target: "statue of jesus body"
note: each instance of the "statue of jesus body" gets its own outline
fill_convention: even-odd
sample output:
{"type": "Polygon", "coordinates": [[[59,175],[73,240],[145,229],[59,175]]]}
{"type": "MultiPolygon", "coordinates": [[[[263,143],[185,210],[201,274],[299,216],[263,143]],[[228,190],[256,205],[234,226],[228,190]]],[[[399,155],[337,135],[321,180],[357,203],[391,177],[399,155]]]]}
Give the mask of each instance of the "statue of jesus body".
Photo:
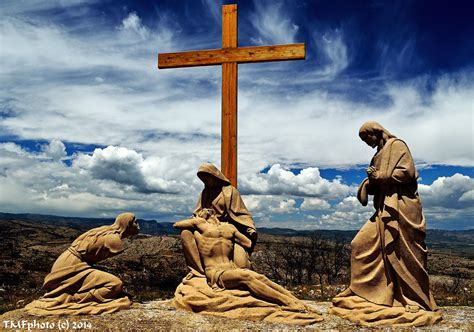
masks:
{"type": "Polygon", "coordinates": [[[248,238],[238,231],[236,227],[229,223],[219,221],[218,219],[211,215],[206,218],[196,217],[176,222],[173,227],[180,229],[188,229],[194,232],[201,259],[204,266],[207,282],[212,287],[218,287],[224,289],[229,289],[242,288],[247,290],[256,297],[272,303],[286,306],[293,310],[302,311],[307,311],[308,309],[303,303],[287,290],[264,276],[254,271],[237,267],[232,261],[234,248],[234,242],[239,244],[245,248],[249,248],[252,244],[248,238]]]}

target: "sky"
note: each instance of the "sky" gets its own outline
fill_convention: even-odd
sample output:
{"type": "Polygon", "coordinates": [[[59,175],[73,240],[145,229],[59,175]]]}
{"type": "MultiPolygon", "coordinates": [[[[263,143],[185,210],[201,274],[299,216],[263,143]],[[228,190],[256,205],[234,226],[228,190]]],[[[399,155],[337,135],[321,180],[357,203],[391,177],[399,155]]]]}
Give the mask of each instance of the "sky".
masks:
{"type": "MultiPolygon", "coordinates": [[[[238,106],[238,187],[258,227],[288,227],[298,229],[359,229],[374,212],[373,206],[362,207],[354,196],[375,151],[360,140],[357,133],[363,122],[375,119],[409,146],[419,173],[419,189],[428,228],[449,229],[474,229],[474,152],[473,144],[474,78],[474,24],[471,14],[474,6],[468,1],[313,1],[252,0],[232,2],[238,4],[238,46],[306,43],[306,60],[239,65],[238,106]]],[[[35,213],[89,217],[112,217],[123,211],[132,211],[140,218],[171,222],[190,216],[203,185],[195,175],[200,163],[211,162],[220,167],[220,118],[221,70],[218,66],[157,70],[157,53],[221,48],[221,5],[227,1],[35,0],[23,1],[3,0],[0,4],[0,212],[35,213]]]]}

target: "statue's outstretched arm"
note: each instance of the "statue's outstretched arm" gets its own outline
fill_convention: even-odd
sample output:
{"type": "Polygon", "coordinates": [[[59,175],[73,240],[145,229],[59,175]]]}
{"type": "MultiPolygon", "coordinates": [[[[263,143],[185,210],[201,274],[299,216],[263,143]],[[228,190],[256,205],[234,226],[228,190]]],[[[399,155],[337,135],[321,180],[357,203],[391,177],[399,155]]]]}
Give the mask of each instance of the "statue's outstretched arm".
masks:
{"type": "Polygon", "coordinates": [[[191,229],[195,227],[196,225],[196,218],[189,218],[191,219],[187,219],[179,221],[173,224],[174,229],[175,228],[182,229],[191,229]]]}
{"type": "Polygon", "coordinates": [[[237,230],[237,228],[235,228],[235,232],[234,234],[236,242],[237,243],[244,247],[244,248],[249,249],[252,247],[252,241],[247,237],[237,230]]]}
{"type": "Polygon", "coordinates": [[[182,243],[185,258],[187,265],[191,270],[199,273],[204,275],[204,270],[201,263],[200,256],[195,238],[193,232],[198,224],[202,221],[201,218],[194,217],[194,218],[187,219],[176,222],[173,226],[178,229],[181,229],[181,233],[180,235],[182,243]]]}
{"type": "Polygon", "coordinates": [[[199,252],[195,238],[193,232],[187,229],[183,229],[180,235],[182,243],[185,258],[187,266],[191,271],[195,271],[203,275],[205,274],[204,269],[202,265],[199,252]]]}

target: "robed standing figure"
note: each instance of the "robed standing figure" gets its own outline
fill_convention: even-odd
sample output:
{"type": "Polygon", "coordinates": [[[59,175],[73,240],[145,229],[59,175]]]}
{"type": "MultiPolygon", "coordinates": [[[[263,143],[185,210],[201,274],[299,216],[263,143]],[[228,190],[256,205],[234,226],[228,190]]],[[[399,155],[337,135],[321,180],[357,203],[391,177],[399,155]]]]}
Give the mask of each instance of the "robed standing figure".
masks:
{"type": "Polygon", "coordinates": [[[417,174],[411,154],[405,142],[397,138],[377,122],[370,121],[363,124],[359,132],[360,138],[367,144],[377,150],[367,170],[367,177],[361,184],[358,191],[358,198],[362,205],[367,205],[369,195],[373,195],[375,212],[357,234],[351,243],[351,284],[347,289],[333,299],[332,313],[365,325],[387,325],[414,326],[429,325],[441,320],[441,316],[435,312],[437,308],[429,287],[429,279],[427,271],[427,251],[425,243],[426,223],[417,189],[417,174]]]}

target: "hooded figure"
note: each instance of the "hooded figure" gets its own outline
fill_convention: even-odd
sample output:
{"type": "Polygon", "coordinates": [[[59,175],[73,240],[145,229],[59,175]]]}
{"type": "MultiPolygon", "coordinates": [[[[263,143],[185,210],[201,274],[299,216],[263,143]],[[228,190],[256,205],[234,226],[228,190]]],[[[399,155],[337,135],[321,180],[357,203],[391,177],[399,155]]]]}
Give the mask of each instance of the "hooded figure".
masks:
{"type": "Polygon", "coordinates": [[[197,174],[205,185],[191,218],[175,222],[174,227],[181,230],[181,237],[186,261],[191,271],[182,281],[175,291],[174,306],[180,309],[228,318],[258,320],[274,323],[308,325],[322,320],[322,316],[317,312],[307,307],[290,292],[262,275],[251,270],[249,258],[258,237],[253,220],[238,191],[222,173],[213,164],[202,164],[197,174]]]}
{"type": "Polygon", "coordinates": [[[232,223],[246,234],[252,241],[254,247],[256,240],[256,229],[251,215],[247,209],[237,189],[231,185],[230,181],[212,164],[207,163],[200,166],[197,175],[204,183],[205,187],[200,196],[195,209],[192,215],[196,215],[204,208],[213,208],[219,220],[232,223]]]}
{"type": "MultiPolygon", "coordinates": [[[[193,212],[193,217],[199,217],[201,213],[208,209],[214,210],[214,215],[218,218],[220,222],[228,222],[234,225],[241,233],[245,235],[252,241],[252,245],[250,249],[246,250],[238,244],[235,244],[234,255],[234,263],[241,268],[250,268],[250,263],[249,256],[252,252],[257,240],[257,234],[254,222],[241,197],[239,192],[222,173],[217,167],[209,163],[205,163],[200,166],[198,170],[197,175],[206,186],[201,193],[199,199],[193,212]]],[[[204,270],[201,265],[198,251],[194,236],[190,231],[184,230],[181,234],[185,256],[188,265],[193,273],[204,274],[204,270]]]]}
{"type": "Polygon", "coordinates": [[[126,309],[130,307],[131,302],[129,298],[123,294],[122,281],[112,274],[93,268],[91,265],[105,259],[119,254],[124,250],[123,243],[124,238],[138,234],[139,228],[136,217],[131,213],[121,213],[116,219],[113,225],[94,228],[79,236],[66,251],[62,253],[54,263],[50,273],[45,277],[43,288],[48,291],[43,297],[29,304],[25,307],[30,314],[37,315],[69,315],[111,313],[121,309],[126,309]]]}
{"type": "Polygon", "coordinates": [[[373,158],[367,171],[368,176],[359,187],[358,198],[362,205],[367,205],[368,195],[373,195],[375,212],[358,233],[351,243],[351,283],[348,289],[335,297],[331,313],[368,325],[424,325],[431,324],[441,319],[440,314],[433,312],[437,308],[429,287],[429,280],[427,270],[427,251],[425,243],[425,234],[426,224],[417,190],[417,174],[411,154],[405,142],[397,138],[376,122],[371,121],[363,124],[358,134],[362,140],[377,151],[373,158]]]}

